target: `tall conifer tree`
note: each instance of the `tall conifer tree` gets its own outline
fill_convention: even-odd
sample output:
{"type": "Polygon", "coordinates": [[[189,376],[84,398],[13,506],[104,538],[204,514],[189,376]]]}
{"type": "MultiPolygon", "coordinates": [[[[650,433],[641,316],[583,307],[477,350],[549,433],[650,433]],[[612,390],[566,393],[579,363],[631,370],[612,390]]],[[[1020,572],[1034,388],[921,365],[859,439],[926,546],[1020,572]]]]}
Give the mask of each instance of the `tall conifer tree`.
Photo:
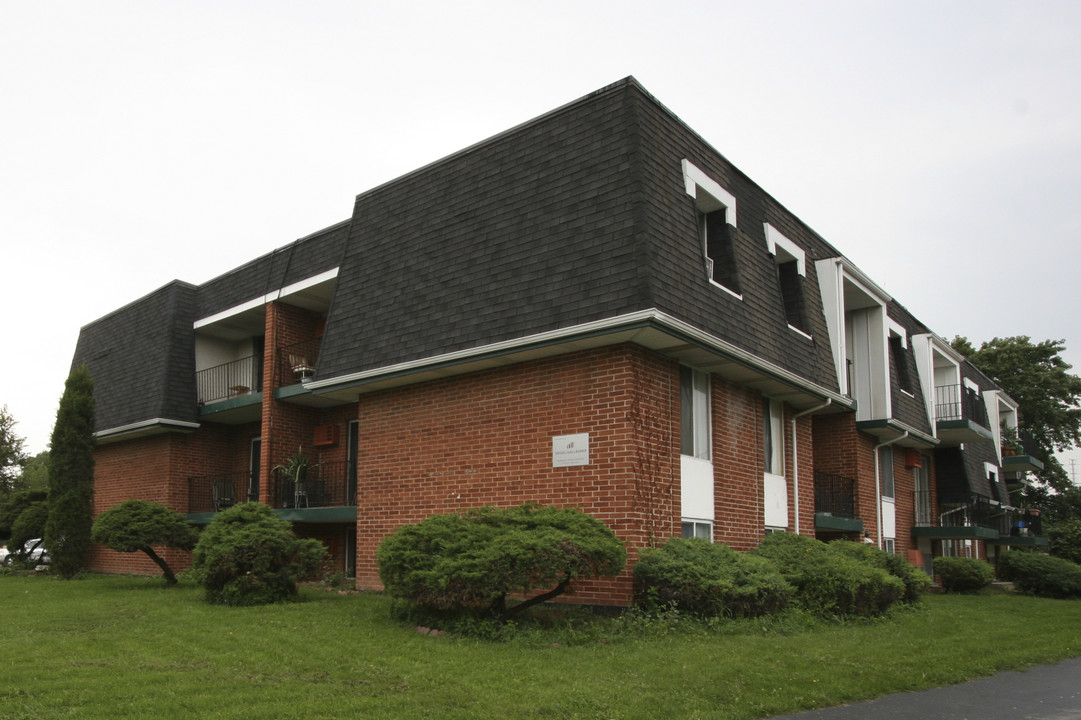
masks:
{"type": "Polygon", "coordinates": [[[49,515],[45,530],[45,542],[54,571],[64,578],[71,579],[83,568],[89,547],[92,524],[94,420],[93,382],[84,364],[73,370],[66,382],[51,439],[49,474],[49,515]]]}

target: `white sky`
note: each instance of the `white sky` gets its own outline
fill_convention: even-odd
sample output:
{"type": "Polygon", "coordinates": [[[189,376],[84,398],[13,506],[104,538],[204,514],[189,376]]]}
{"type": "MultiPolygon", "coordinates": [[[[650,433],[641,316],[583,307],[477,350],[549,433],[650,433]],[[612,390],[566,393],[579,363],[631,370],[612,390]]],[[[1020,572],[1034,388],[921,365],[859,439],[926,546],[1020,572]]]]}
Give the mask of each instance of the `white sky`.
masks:
{"type": "Polygon", "coordinates": [[[354,195],[629,75],[940,334],[981,340],[1016,334],[1067,340],[1066,359],[1081,373],[1081,283],[1078,276],[1081,181],[1081,2],[1067,1],[690,1],[409,2],[282,1],[0,0],[0,405],[7,404],[30,453],[45,450],[80,327],[176,278],[198,284],[280,245],[351,216],[354,195]]]}

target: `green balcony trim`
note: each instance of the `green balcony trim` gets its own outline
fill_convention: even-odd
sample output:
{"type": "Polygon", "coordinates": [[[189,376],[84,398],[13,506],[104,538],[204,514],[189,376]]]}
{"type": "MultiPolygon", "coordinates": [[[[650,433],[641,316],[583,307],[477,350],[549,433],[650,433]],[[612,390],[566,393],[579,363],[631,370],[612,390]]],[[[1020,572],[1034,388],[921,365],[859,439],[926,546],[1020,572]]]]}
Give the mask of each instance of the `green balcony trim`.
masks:
{"type": "Polygon", "coordinates": [[[826,513],[815,513],[815,526],[817,529],[841,531],[844,532],[862,532],[864,528],[863,520],[853,518],[839,517],[826,513]]]}
{"type": "Polygon", "coordinates": [[[256,392],[232,398],[212,402],[205,404],[199,408],[199,416],[205,416],[239,408],[261,404],[262,400],[262,392],[256,392]]]}
{"type": "MultiPolygon", "coordinates": [[[[338,524],[355,523],[357,515],[357,506],[333,506],[331,507],[322,507],[291,509],[274,509],[275,515],[290,522],[318,524],[338,524]]],[[[202,513],[189,513],[185,516],[189,523],[197,525],[208,525],[218,514],[214,512],[204,512],[202,513]]]]}
{"type": "Polygon", "coordinates": [[[997,541],[1001,537],[996,530],[979,526],[949,526],[945,527],[935,526],[913,526],[911,530],[911,537],[916,538],[947,539],[975,539],[997,541]]]}

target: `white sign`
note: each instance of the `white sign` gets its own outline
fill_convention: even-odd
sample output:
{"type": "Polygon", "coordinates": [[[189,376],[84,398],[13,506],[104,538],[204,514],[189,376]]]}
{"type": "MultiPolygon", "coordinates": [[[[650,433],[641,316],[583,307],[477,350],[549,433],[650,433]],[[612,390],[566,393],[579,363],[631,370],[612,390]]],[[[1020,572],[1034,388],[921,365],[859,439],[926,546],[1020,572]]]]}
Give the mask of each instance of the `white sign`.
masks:
{"type": "Polygon", "coordinates": [[[573,435],[557,436],[553,437],[552,456],[552,467],[584,466],[589,464],[589,433],[582,433],[573,435]]]}

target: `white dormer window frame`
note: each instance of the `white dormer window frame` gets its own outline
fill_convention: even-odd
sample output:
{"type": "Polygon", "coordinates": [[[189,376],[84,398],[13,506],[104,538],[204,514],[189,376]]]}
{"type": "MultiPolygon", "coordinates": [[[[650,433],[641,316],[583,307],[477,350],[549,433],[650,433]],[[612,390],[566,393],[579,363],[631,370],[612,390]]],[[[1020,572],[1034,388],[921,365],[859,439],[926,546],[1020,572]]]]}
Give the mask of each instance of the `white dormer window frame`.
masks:
{"type": "Polygon", "coordinates": [[[683,158],[682,167],[686,193],[695,199],[700,208],[705,211],[717,210],[723,207],[726,211],[726,222],[737,228],[737,205],[735,196],[726,190],[718,183],[688,160],[683,158]],[[701,197],[701,190],[710,197],[701,197]]]}
{"type": "Polygon", "coordinates": [[[797,263],[797,271],[800,276],[806,277],[806,254],[804,250],[769,223],[767,221],[764,225],[766,243],[769,254],[775,257],[777,264],[794,261],[797,263]]]}
{"type": "Polygon", "coordinates": [[[807,326],[807,300],[804,294],[803,283],[796,279],[793,285],[791,279],[786,286],[785,273],[790,271],[782,272],[782,267],[786,267],[791,263],[795,263],[797,276],[806,280],[806,253],[798,244],[780,232],[777,228],[766,222],[763,227],[768,252],[774,259],[778,269],[778,277],[788,328],[806,339],[814,339],[807,330],[794,324],[789,305],[790,301],[796,304],[797,323],[807,326]],[[792,298],[789,294],[795,292],[800,293],[800,298],[792,298]]]}

